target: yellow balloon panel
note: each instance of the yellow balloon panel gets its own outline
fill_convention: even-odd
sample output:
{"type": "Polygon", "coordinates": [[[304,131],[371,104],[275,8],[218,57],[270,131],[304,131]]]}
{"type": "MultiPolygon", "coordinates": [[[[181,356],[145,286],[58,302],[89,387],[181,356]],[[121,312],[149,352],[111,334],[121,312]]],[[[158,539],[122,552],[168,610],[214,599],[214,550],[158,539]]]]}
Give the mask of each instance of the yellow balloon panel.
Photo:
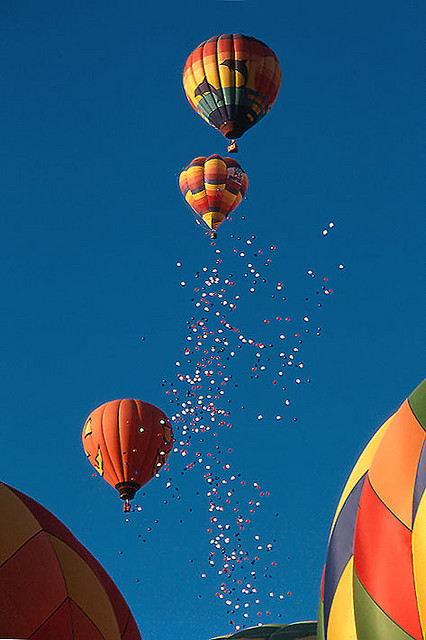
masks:
{"type": "Polygon", "coordinates": [[[0,566],[24,544],[37,533],[42,530],[41,526],[24,503],[17,499],[15,494],[8,489],[4,484],[0,484],[0,566]]]}

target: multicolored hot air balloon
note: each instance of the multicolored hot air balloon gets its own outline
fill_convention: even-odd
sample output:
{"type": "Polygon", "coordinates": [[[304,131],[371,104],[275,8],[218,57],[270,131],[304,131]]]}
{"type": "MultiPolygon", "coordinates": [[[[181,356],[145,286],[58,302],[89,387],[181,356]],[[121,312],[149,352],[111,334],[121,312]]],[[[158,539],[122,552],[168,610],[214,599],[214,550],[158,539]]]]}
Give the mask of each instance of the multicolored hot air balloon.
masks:
{"type": "Polygon", "coordinates": [[[248,628],[233,634],[214,638],[212,640],[300,640],[315,640],[317,626],[316,622],[299,622],[288,625],[280,624],[262,625],[248,628]]]}
{"type": "Polygon", "coordinates": [[[109,576],[97,561],[56,517],[35,501],[12,487],[0,482],[0,638],[30,638],[36,640],[142,640],[135,621],[124,599],[109,576]]]}
{"type": "MultiPolygon", "coordinates": [[[[183,74],[183,85],[188,100],[197,113],[212,126],[219,130],[226,137],[233,140],[242,136],[244,132],[257,123],[270,109],[274,103],[278,94],[281,82],[281,69],[275,53],[264,43],[252,37],[236,34],[223,34],[209,39],[198,46],[187,59],[183,74]]],[[[231,152],[237,148],[228,148],[231,152]]]]}
{"type": "Polygon", "coordinates": [[[186,200],[193,210],[211,230],[211,237],[216,238],[215,230],[234,209],[238,206],[245,194],[248,186],[248,178],[238,163],[233,158],[223,158],[217,155],[213,155],[209,157],[196,157],[181,173],[179,179],[179,186],[186,200]]]}
{"type": "Polygon", "coordinates": [[[107,402],[96,409],[89,415],[84,425],[82,436],[84,450],[90,462],[102,477],[119,492],[119,497],[125,501],[124,510],[128,511],[130,507],[129,502],[139,488],[147,483],[161,468],[166,461],[171,450],[173,441],[172,427],[165,413],[153,405],[139,400],[124,399],[107,402]]]}
{"type": "Polygon", "coordinates": [[[426,379],[375,434],[362,453],[351,474],[341,497],[331,529],[321,594],[318,628],[318,640],[424,640],[426,635],[426,379]]]}

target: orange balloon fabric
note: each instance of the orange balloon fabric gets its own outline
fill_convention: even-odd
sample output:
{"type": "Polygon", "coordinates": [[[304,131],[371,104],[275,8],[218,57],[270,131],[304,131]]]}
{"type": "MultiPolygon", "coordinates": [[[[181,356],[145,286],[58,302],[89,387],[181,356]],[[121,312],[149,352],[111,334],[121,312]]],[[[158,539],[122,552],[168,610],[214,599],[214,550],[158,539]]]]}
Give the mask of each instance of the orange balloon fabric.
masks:
{"type": "Polygon", "coordinates": [[[124,399],[107,402],[96,409],[89,415],[84,425],[82,437],[84,450],[91,464],[108,483],[119,491],[120,497],[124,500],[132,499],[136,491],[150,480],[161,468],[167,459],[172,447],[173,439],[172,428],[166,414],[154,405],[136,399],[124,399]]]}
{"type": "Polygon", "coordinates": [[[33,640],[142,640],[131,612],[119,591],[107,573],[90,553],[56,517],[35,501],[12,487],[0,482],[0,638],[27,638],[33,640]]]}
{"type": "Polygon", "coordinates": [[[181,173],[179,179],[179,186],[184,197],[193,210],[207,225],[213,232],[225,219],[240,203],[246,192],[248,185],[248,178],[240,166],[234,159],[227,157],[223,158],[218,155],[213,155],[209,157],[196,157],[181,173]]]}

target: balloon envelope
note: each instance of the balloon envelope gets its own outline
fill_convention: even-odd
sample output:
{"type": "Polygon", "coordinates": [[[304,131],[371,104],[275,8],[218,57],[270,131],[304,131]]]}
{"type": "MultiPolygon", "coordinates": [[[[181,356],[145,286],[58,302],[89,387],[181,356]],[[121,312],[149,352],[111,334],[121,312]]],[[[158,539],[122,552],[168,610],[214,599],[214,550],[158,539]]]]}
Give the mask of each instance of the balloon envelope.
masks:
{"type": "Polygon", "coordinates": [[[349,478],[339,503],[331,530],[321,594],[318,628],[318,640],[423,640],[426,627],[426,384],[425,380],[404,402],[398,410],[375,434],[362,453],[349,478]]]}
{"type": "Polygon", "coordinates": [[[214,638],[210,640],[250,640],[254,639],[261,640],[315,640],[317,626],[316,622],[299,622],[287,625],[281,624],[262,625],[245,629],[234,634],[214,638]]]}
{"type": "Polygon", "coordinates": [[[183,85],[188,100],[197,113],[212,126],[218,129],[229,139],[237,138],[259,121],[271,108],[278,94],[281,82],[281,70],[277,57],[267,45],[255,38],[238,34],[225,34],[210,39],[200,44],[187,59],[183,74],[183,85]]]}
{"type": "Polygon", "coordinates": [[[82,438],[84,450],[89,460],[99,474],[112,486],[118,490],[121,498],[125,500],[132,499],[136,491],[150,480],[161,468],[167,459],[172,447],[173,437],[172,427],[165,413],[153,405],[139,400],[125,399],[106,402],[91,413],[84,424],[82,438]]]}
{"type": "Polygon", "coordinates": [[[135,621],[126,603],[112,580],[97,561],[55,516],[29,497],[4,483],[0,483],[0,638],[30,638],[36,640],[142,640],[135,621]]]}
{"type": "Polygon", "coordinates": [[[235,160],[227,157],[223,158],[217,155],[213,155],[209,157],[196,157],[181,173],[179,179],[179,185],[185,199],[194,211],[213,232],[239,204],[244,196],[248,186],[247,176],[235,160]]]}

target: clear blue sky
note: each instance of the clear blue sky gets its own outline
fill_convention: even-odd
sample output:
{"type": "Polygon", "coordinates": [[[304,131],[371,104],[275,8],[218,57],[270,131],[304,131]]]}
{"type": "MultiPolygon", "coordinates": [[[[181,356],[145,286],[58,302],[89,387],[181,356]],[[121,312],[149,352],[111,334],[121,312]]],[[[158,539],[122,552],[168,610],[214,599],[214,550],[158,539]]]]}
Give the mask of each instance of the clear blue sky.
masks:
{"type": "Polygon", "coordinates": [[[424,225],[423,82],[424,5],[419,2],[216,1],[171,3],[77,1],[70,4],[42,1],[34,3],[3,2],[1,25],[2,218],[0,263],[2,287],[0,441],[1,479],[32,496],[56,514],[104,565],[129,603],[145,640],[205,638],[232,631],[230,620],[252,624],[262,621],[290,622],[316,618],[319,586],[332,516],[349,471],[368,439],[425,375],[424,225]],[[126,524],[114,491],[93,474],[82,451],[80,436],[83,420],[98,404],[115,398],[134,397],[154,403],[173,415],[185,397],[172,404],[161,381],[176,382],[177,360],[184,375],[193,371],[184,355],[189,317],[203,315],[192,303],[195,274],[205,266],[209,276],[219,255],[221,278],[233,274],[239,307],[227,317],[246,335],[272,345],[262,357],[267,367],[260,380],[251,379],[254,349],[246,343],[226,364],[233,377],[222,400],[231,411],[231,428],[192,446],[186,460],[178,452],[169,456],[170,471],[147,486],[140,513],[133,513],[126,524]],[[196,116],[184,97],[180,78],[187,55],[202,41],[214,35],[236,31],[267,41],[282,63],[283,83],[276,103],[266,118],[242,138],[238,160],[249,176],[248,199],[220,229],[215,248],[194,223],[177,186],[178,172],[197,155],[226,154],[225,139],[196,116]],[[206,455],[211,452],[248,482],[237,486],[231,500],[246,504],[255,481],[269,494],[239,538],[251,555],[256,534],[266,543],[274,539],[272,578],[256,573],[262,617],[251,599],[249,619],[227,613],[229,607],[215,595],[222,581],[208,561],[210,550],[208,487],[203,476],[206,455]],[[299,353],[304,369],[285,368],[286,393],[273,385],[285,332],[287,356],[296,344],[293,334],[308,327],[299,353]],[[252,262],[266,280],[251,293],[244,272],[254,248],[264,250],[252,262]],[[205,460],[181,475],[188,461],[197,460],[194,450],[205,460]],[[276,295],[276,282],[284,282],[285,302],[276,295]]]}

